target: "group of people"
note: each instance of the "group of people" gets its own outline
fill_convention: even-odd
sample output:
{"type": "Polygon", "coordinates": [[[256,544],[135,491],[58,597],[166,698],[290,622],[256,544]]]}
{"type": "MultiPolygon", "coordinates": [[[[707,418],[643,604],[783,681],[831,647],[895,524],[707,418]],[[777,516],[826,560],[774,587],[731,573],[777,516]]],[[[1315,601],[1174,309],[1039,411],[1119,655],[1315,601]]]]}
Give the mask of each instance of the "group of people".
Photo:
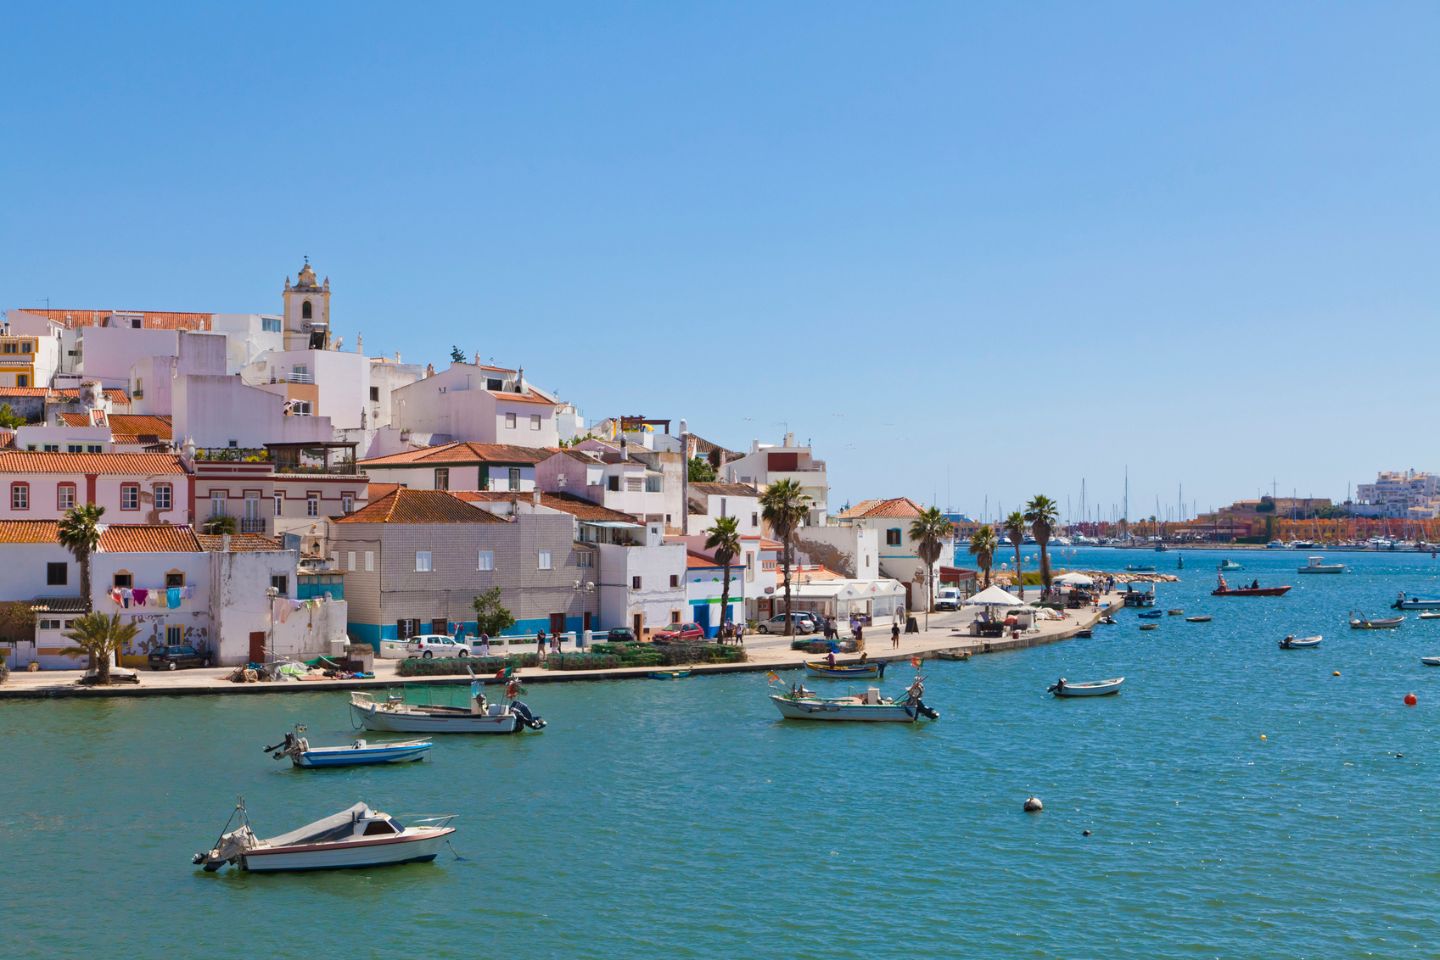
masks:
{"type": "Polygon", "coordinates": [[[722,645],[732,642],[743,645],[746,627],[744,620],[732,623],[728,621],[722,625],[717,634],[717,641],[722,645]]]}

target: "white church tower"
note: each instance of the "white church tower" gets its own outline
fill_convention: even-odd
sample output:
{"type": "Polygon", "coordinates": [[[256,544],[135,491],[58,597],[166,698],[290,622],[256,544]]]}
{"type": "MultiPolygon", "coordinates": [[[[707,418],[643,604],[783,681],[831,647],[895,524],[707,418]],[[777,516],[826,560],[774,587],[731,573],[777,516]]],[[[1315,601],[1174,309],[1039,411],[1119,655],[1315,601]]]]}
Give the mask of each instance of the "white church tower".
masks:
{"type": "Polygon", "coordinates": [[[312,349],[319,350],[329,349],[330,324],[329,319],[330,283],[327,276],[322,284],[317,284],[315,272],[306,257],[296,283],[292,286],[287,276],[283,293],[284,309],[283,349],[287,351],[312,349]]]}

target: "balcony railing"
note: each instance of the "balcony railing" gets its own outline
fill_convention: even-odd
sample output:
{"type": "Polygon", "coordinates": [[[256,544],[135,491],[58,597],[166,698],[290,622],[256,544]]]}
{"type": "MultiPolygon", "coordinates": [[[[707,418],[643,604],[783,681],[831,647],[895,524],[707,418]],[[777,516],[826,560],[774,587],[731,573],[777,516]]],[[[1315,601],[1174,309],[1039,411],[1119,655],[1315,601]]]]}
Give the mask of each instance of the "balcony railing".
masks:
{"type": "Polygon", "coordinates": [[[239,522],[239,532],[244,533],[264,533],[266,529],[266,520],[259,518],[242,518],[239,522]]]}

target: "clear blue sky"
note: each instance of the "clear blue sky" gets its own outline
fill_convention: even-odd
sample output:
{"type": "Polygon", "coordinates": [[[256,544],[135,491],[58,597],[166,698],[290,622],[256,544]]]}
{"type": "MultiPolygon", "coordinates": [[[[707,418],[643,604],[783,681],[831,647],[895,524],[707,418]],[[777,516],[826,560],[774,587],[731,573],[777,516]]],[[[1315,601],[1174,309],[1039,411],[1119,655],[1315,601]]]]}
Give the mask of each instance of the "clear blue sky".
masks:
{"type": "Polygon", "coordinates": [[[441,364],[451,344],[515,365],[597,417],[624,412],[687,419],[700,434],[736,447],[792,429],[830,462],[835,501],[903,494],[969,511],[1041,492],[1076,502],[1085,476],[1093,503],[1119,503],[1123,464],[1130,464],[1132,514],[1184,495],[1206,507],[1268,487],[1337,497],[1381,468],[1440,468],[1436,449],[1440,113],[1440,7],[1433,4],[884,3],[662,4],[8,4],[0,12],[5,88],[0,111],[0,304],[231,311],[278,311],[281,283],[307,253],[334,285],[333,322],[348,342],[441,364]]]}

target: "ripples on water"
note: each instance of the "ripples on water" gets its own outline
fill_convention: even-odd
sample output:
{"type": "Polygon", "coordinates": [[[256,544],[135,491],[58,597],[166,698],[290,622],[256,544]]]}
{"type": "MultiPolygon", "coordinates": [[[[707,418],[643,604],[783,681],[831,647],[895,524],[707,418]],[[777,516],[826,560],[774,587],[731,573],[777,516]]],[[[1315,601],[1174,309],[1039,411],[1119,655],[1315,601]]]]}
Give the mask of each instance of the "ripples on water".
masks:
{"type": "MultiPolygon", "coordinates": [[[[1156,632],[1140,633],[1133,612],[1092,640],[928,666],[928,699],[943,710],[941,722],[920,727],[784,724],[772,713],[760,675],[533,687],[530,700],[552,723],[542,736],[439,739],[431,763],[398,768],[297,772],[260,753],[295,721],[309,724],[312,741],[337,743],[350,736],[344,694],[0,704],[7,739],[0,822],[0,957],[243,957],[432,956],[729,958],[734,957],[1323,957],[1437,955],[1433,719],[1440,708],[1440,672],[1419,665],[1420,654],[1440,651],[1440,623],[1409,619],[1398,632],[1350,632],[1344,614],[1354,606],[1378,614],[1400,589],[1440,592],[1439,567],[1427,557],[1337,555],[1355,571],[1339,577],[1297,577],[1295,552],[1243,553],[1244,577],[1296,585],[1281,600],[1210,599],[1215,556],[1186,553],[1185,583],[1160,586],[1160,606],[1213,613],[1209,625],[1166,617],[1156,632]],[[361,799],[397,814],[461,811],[456,860],[379,871],[271,876],[196,873],[187,858],[210,843],[240,793],[263,834],[283,831],[361,799]],[[1060,674],[1075,680],[1127,676],[1119,698],[1056,702],[1043,691],[1060,674]],[[1318,651],[1277,651],[1281,635],[1325,633],[1318,651]],[[1020,801],[1034,793],[1046,801],[1043,815],[1023,815],[1020,801]]],[[[1078,565],[1121,567],[1139,555],[1093,550],[1078,565]]],[[[1168,571],[1176,554],[1143,556],[1168,571]]]]}

